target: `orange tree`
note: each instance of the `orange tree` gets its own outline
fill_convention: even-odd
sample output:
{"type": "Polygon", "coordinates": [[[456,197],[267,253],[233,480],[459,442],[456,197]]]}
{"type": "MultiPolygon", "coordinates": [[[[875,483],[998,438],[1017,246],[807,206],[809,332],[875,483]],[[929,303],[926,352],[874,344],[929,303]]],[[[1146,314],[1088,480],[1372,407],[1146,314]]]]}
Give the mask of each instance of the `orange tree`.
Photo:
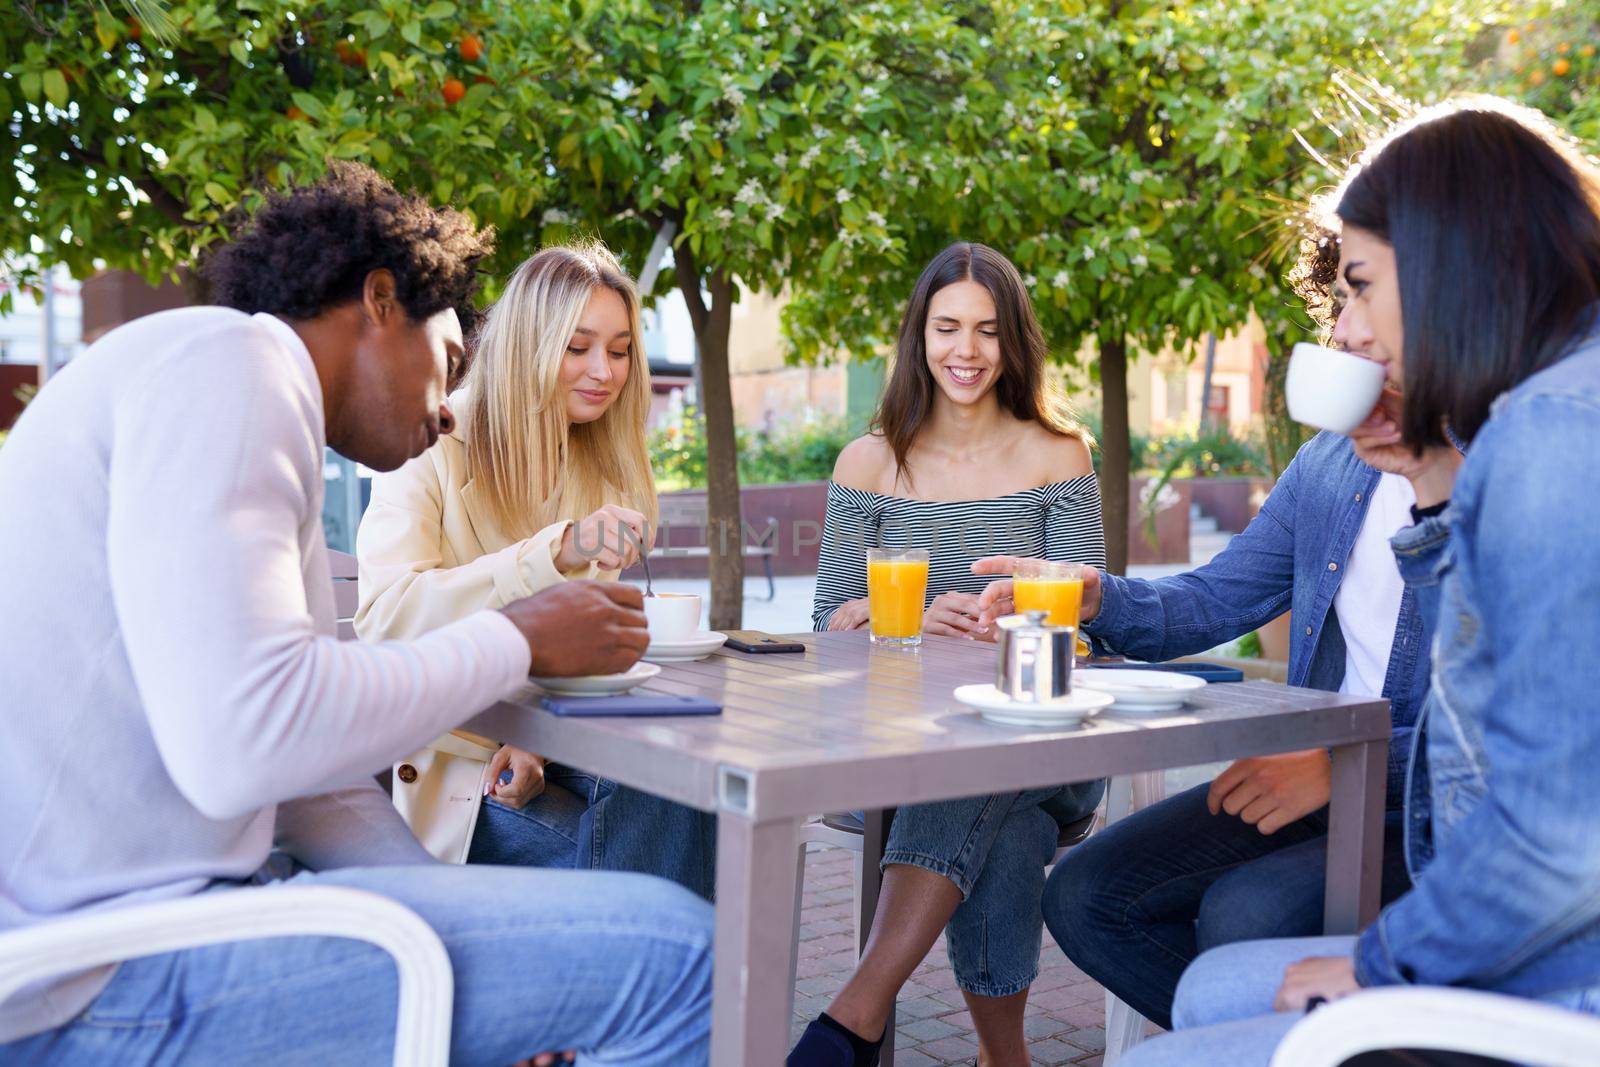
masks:
{"type": "Polygon", "coordinates": [[[785,326],[797,358],[876,352],[889,335],[917,270],[940,245],[957,237],[990,241],[1018,260],[1061,358],[1090,358],[1102,381],[1108,545],[1119,566],[1127,527],[1126,357],[1129,345],[1155,347],[1241,324],[1251,309],[1278,318],[1285,247],[1276,215],[1319,177],[1306,148],[1337,144],[1322,118],[1330,79],[1342,67],[1376,75],[1409,91],[1452,82],[1463,45],[1492,6],[1445,0],[1226,0],[1181,4],[1111,0],[995,0],[934,6],[919,0],[527,0],[511,5],[482,0],[171,0],[169,37],[88,0],[21,0],[0,17],[0,103],[12,165],[1,174],[0,244],[20,271],[63,261],[81,276],[100,263],[158,275],[190,262],[221,234],[227,214],[271,188],[318,175],[331,157],[367,160],[396,182],[458,206],[500,229],[499,273],[544,241],[578,230],[597,232],[637,269],[658,237],[670,239],[674,267],[659,283],[683,291],[700,347],[712,523],[733,535],[712,537],[713,626],[737,626],[742,596],[736,448],[727,366],[731,306],[742,288],[789,292],[785,326]]]}

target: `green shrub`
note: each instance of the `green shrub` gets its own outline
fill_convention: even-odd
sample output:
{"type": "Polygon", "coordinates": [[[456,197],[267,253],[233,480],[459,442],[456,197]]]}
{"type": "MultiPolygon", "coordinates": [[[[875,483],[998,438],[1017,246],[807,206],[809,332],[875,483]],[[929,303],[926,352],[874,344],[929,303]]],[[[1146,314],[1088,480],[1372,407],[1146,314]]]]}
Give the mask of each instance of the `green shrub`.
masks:
{"type": "MultiPolygon", "coordinates": [[[[825,480],[830,477],[838,454],[852,438],[842,418],[818,417],[770,431],[739,429],[737,437],[740,482],[745,485],[771,484],[825,480]]],[[[659,492],[706,486],[706,448],[703,420],[695,409],[685,406],[680,413],[651,435],[650,446],[653,466],[659,492]]]]}

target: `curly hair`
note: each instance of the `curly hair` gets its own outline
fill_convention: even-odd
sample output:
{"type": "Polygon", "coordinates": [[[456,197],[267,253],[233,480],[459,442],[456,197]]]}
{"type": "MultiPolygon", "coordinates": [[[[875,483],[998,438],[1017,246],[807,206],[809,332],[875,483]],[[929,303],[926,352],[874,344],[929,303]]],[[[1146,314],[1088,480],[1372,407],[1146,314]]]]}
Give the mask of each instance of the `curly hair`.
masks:
{"type": "Polygon", "coordinates": [[[493,229],[478,229],[464,213],[435,207],[420,197],[402,194],[368,166],[336,161],[321,181],[275,195],[236,228],[232,240],[209,255],[203,268],[214,303],[251,313],[267,312],[293,319],[313,318],[327,309],[359,299],[366,276],[377,268],[393,273],[398,301],[412,321],[422,320],[454,307],[469,330],[477,317],[472,304],[478,262],[493,251],[493,229]]]}
{"type": "Polygon", "coordinates": [[[1338,233],[1323,222],[1304,220],[1297,260],[1286,276],[1289,285],[1304,304],[1309,316],[1330,336],[1341,311],[1335,288],[1338,272],[1340,246],[1338,233]]]}

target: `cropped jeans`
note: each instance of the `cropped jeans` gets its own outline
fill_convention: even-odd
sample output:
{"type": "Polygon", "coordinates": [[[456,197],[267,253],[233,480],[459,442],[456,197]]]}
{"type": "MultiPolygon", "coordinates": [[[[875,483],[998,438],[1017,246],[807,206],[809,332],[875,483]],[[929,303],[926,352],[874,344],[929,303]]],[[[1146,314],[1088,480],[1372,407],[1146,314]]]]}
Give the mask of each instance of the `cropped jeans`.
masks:
{"type": "Polygon", "coordinates": [[[920,867],[951,880],[964,897],[947,926],[947,949],[958,985],[965,992],[988,997],[1004,997],[1026,990],[1037,976],[1043,926],[1041,906],[1046,866],[1051,862],[1062,827],[1093,812],[1105,790],[1103,779],[1071,785],[914,805],[897,809],[888,833],[882,866],[905,865],[920,867]]]}

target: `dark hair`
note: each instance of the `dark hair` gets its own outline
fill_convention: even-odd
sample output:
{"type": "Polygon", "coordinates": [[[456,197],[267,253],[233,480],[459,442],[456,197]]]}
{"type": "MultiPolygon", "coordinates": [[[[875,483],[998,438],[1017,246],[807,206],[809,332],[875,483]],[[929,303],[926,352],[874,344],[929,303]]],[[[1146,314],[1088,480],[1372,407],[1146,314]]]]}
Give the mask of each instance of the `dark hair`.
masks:
{"type": "Polygon", "coordinates": [[[467,216],[453,210],[436,208],[420,197],[401,194],[373,170],[357,163],[335,162],[323,180],[273,196],[237,229],[233,240],[208,256],[204,269],[214,303],[252,313],[264,311],[294,319],[313,318],[328,309],[358,300],[368,273],[385,267],[394,275],[397,299],[410,319],[418,321],[455,307],[468,331],[476,318],[472,303],[478,262],[492,251],[493,230],[479,230],[467,216]]]}
{"type": "Polygon", "coordinates": [[[1048,351],[1023,280],[1014,265],[1003,254],[983,244],[960,242],[943,249],[920,274],[902,320],[892,369],[871,428],[885,437],[895,456],[897,473],[907,472],[907,457],[916,436],[932,412],[937,386],[927,365],[925,331],[931,298],[945,286],[971,280],[987,289],[995,303],[1001,366],[995,392],[1001,408],[1022,420],[1036,421],[1055,433],[1089,441],[1086,432],[1076,426],[1043,370],[1048,351]]]}
{"type": "Polygon", "coordinates": [[[1469,441],[1487,420],[1492,400],[1522,380],[1562,359],[1587,327],[1600,292],[1600,174],[1538,113],[1488,98],[1474,98],[1425,112],[1375,146],[1346,182],[1334,208],[1340,222],[1377,235],[1394,248],[1402,310],[1405,405],[1402,434],[1414,449],[1445,443],[1444,426],[1469,441]]]}
{"type": "Polygon", "coordinates": [[[1336,286],[1339,260],[1339,240],[1337,232],[1313,220],[1305,220],[1305,229],[1299,240],[1298,258],[1287,274],[1287,280],[1291,288],[1301,300],[1313,322],[1323,330],[1326,344],[1335,326],[1342,307],[1336,286]]]}

